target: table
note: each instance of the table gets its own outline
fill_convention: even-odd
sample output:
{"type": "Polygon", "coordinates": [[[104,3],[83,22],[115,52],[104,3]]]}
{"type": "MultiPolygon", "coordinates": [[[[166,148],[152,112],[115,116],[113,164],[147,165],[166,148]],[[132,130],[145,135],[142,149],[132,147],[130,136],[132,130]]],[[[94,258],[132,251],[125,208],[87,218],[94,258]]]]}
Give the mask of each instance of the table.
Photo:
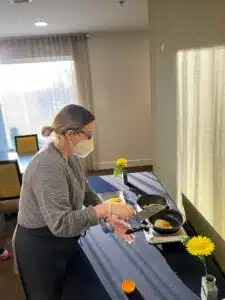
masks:
{"type": "MultiPolygon", "coordinates": [[[[128,278],[132,278],[136,281],[139,292],[131,298],[137,300],[144,299],[149,300],[153,299],[160,300],[195,300],[200,299],[200,295],[201,277],[205,274],[201,262],[196,258],[189,255],[181,244],[178,243],[155,246],[149,245],[146,241],[143,233],[137,233],[137,239],[135,243],[131,245],[126,244],[113,234],[104,234],[99,225],[90,229],[86,237],[82,238],[82,247],[99,277],[112,299],[129,299],[120,289],[121,281],[128,278]]],[[[122,189],[127,200],[134,203],[138,197],[119,181],[115,181],[112,176],[103,176],[101,177],[89,177],[89,183],[98,193],[109,192],[122,189]]],[[[173,206],[173,203],[156,179],[152,173],[139,173],[143,191],[147,193],[156,193],[166,196],[173,206]]],[[[212,260],[209,259],[208,264],[209,273],[216,275],[218,285],[220,292],[220,299],[225,296],[225,280],[212,260]]],[[[137,181],[137,174],[134,175],[137,181]]]]}
{"type": "Polygon", "coordinates": [[[28,154],[20,155],[15,152],[0,152],[0,160],[13,160],[17,159],[18,161],[19,166],[21,174],[24,174],[24,172],[32,158],[33,158],[34,154],[28,154]]]}
{"type": "MultiPolygon", "coordinates": [[[[199,300],[201,281],[204,271],[199,260],[189,255],[180,243],[157,246],[149,245],[146,241],[143,232],[137,233],[136,243],[129,245],[113,234],[105,234],[100,226],[96,226],[87,231],[87,235],[80,240],[82,252],[79,259],[85,274],[76,271],[73,279],[68,288],[70,294],[76,292],[76,296],[79,295],[84,299],[113,300],[125,300],[129,299],[138,300],[199,300]],[[133,278],[137,284],[137,291],[128,297],[121,290],[121,281],[128,278],[133,278]],[[99,279],[97,281],[93,273],[97,273],[99,279]],[[87,297],[84,296],[84,290],[87,297]]],[[[135,203],[137,199],[137,195],[133,192],[119,180],[115,180],[112,176],[91,176],[88,181],[92,187],[97,193],[112,192],[118,190],[122,190],[128,202],[135,203]]],[[[144,172],[140,173],[129,174],[129,182],[138,187],[145,193],[162,195],[167,198],[171,205],[175,207],[175,205],[152,173],[144,172]]],[[[224,278],[212,260],[208,260],[208,271],[216,276],[220,294],[220,299],[225,296],[225,282],[224,278]]],[[[29,155],[20,156],[15,153],[0,154],[0,159],[18,159],[21,172],[22,174],[33,156],[29,155]]]]}

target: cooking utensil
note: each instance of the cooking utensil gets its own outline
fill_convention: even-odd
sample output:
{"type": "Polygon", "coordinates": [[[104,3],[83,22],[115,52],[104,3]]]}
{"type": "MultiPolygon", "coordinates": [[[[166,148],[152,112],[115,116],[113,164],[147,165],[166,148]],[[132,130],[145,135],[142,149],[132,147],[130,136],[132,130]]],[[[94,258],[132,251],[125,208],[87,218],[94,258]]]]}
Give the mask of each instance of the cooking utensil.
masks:
{"type": "Polygon", "coordinates": [[[137,203],[137,204],[141,209],[145,209],[147,205],[148,206],[152,204],[161,204],[161,205],[169,207],[167,201],[164,197],[160,195],[151,194],[147,194],[138,198],[137,203]]]}
{"type": "Polygon", "coordinates": [[[140,226],[129,229],[126,233],[127,234],[131,234],[144,230],[148,230],[151,226],[154,230],[154,231],[162,235],[168,235],[173,234],[179,231],[182,226],[183,226],[185,222],[185,218],[179,211],[172,209],[164,209],[153,215],[149,217],[147,223],[145,220],[140,226]],[[171,224],[172,228],[164,228],[158,227],[154,225],[157,219],[162,219],[169,222],[171,224]]]}
{"type": "Polygon", "coordinates": [[[159,212],[149,217],[148,221],[152,224],[153,229],[158,233],[163,235],[176,233],[176,232],[180,230],[180,228],[184,225],[185,221],[185,217],[177,210],[173,209],[168,209],[160,211],[159,212]],[[166,221],[170,223],[172,227],[173,228],[164,228],[158,227],[154,225],[156,221],[156,220],[161,219],[166,221]]]}
{"type": "Polygon", "coordinates": [[[150,204],[149,206],[142,210],[138,212],[136,212],[138,213],[134,216],[137,217],[141,220],[144,220],[149,218],[158,213],[166,208],[166,206],[164,205],[159,204],[155,203],[154,204],[150,204]]]}
{"type": "MultiPolygon", "coordinates": [[[[160,204],[155,203],[150,205],[144,209],[136,213],[135,217],[138,217],[140,220],[141,221],[148,219],[154,215],[165,209],[167,207],[164,205],[162,205],[160,204]]],[[[144,230],[146,227],[147,226],[143,224],[137,227],[133,227],[133,228],[126,231],[126,234],[130,234],[139,231],[144,230]]]]}
{"type": "Polygon", "coordinates": [[[127,234],[129,234],[127,235],[131,234],[144,230],[148,230],[149,226],[147,227],[148,226],[141,224],[143,225],[141,225],[137,227],[132,227],[132,228],[127,230],[126,233],[127,234]]]}

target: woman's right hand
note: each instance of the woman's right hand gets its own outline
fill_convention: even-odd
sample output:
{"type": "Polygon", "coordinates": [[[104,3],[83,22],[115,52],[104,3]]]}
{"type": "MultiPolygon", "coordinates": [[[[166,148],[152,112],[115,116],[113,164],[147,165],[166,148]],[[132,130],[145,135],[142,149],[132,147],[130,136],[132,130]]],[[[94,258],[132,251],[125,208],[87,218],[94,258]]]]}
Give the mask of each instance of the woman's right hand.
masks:
{"type": "Polygon", "coordinates": [[[128,219],[135,215],[136,213],[135,209],[130,205],[123,203],[109,203],[110,207],[109,208],[109,216],[111,216],[113,215],[119,218],[125,220],[123,219],[128,219]]]}
{"type": "Polygon", "coordinates": [[[136,213],[135,209],[130,205],[123,203],[109,203],[103,202],[105,203],[100,204],[95,207],[96,212],[99,219],[104,218],[106,218],[114,215],[115,216],[121,219],[128,219],[135,215],[136,213]]]}

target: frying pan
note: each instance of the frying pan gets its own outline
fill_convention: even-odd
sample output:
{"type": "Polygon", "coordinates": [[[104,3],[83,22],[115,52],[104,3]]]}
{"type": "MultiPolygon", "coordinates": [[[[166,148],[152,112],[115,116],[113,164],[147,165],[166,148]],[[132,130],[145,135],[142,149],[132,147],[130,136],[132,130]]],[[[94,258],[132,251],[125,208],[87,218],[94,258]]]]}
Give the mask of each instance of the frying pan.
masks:
{"type": "Polygon", "coordinates": [[[155,194],[150,195],[147,194],[142,196],[137,200],[137,204],[143,209],[144,209],[146,205],[147,206],[153,204],[160,204],[166,207],[168,207],[168,204],[165,198],[159,195],[153,195],[155,194]]]}
{"type": "Polygon", "coordinates": [[[148,220],[148,222],[144,222],[139,226],[128,230],[126,233],[129,234],[140,231],[149,229],[149,227],[151,227],[158,233],[161,235],[168,235],[176,233],[183,226],[185,222],[185,218],[184,217],[179,211],[172,209],[164,209],[151,216],[148,220]],[[154,225],[157,219],[161,219],[169,222],[172,226],[172,228],[161,228],[154,225]],[[150,226],[149,225],[148,223],[150,223],[150,226]]]}
{"type": "Polygon", "coordinates": [[[184,224],[185,223],[185,219],[183,215],[178,211],[173,209],[165,209],[167,210],[163,210],[155,214],[149,218],[149,222],[151,223],[154,230],[158,233],[164,235],[176,233],[184,224]],[[171,224],[172,228],[161,228],[154,225],[154,223],[159,219],[161,219],[167,221],[171,224]]]}

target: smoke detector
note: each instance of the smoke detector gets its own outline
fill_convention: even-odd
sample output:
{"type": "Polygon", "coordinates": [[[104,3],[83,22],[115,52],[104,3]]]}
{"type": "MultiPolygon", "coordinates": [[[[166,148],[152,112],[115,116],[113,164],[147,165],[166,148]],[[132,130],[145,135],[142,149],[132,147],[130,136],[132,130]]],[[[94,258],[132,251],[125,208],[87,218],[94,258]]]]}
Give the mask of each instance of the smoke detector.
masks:
{"type": "Polygon", "coordinates": [[[118,0],[118,3],[123,7],[126,1],[127,0],[118,0]]]}
{"type": "Polygon", "coordinates": [[[33,0],[10,0],[11,3],[16,4],[29,3],[33,2],[31,1],[33,0]]]}

